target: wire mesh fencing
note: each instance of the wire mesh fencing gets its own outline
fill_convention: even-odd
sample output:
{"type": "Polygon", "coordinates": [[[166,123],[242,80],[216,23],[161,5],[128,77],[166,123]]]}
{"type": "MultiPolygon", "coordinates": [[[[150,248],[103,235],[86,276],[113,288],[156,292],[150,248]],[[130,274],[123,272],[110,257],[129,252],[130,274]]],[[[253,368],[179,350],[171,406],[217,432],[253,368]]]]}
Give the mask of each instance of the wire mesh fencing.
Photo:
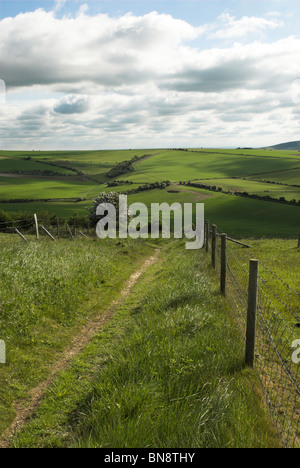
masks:
{"type": "MultiPolygon", "coordinates": [[[[299,368],[300,356],[300,295],[298,291],[282,279],[265,264],[258,261],[258,274],[255,280],[256,287],[255,304],[256,313],[255,318],[255,338],[253,342],[254,366],[260,381],[265,399],[283,446],[289,448],[300,448],[300,372],[299,368]]],[[[250,279],[251,249],[246,249],[239,243],[214,228],[210,233],[210,240],[209,244],[212,257],[212,262],[220,279],[220,287],[222,291],[222,280],[226,285],[225,294],[233,311],[236,322],[245,341],[247,354],[247,338],[249,323],[249,315],[251,300],[250,279]],[[224,235],[227,241],[225,251],[221,241],[224,235]]]]}

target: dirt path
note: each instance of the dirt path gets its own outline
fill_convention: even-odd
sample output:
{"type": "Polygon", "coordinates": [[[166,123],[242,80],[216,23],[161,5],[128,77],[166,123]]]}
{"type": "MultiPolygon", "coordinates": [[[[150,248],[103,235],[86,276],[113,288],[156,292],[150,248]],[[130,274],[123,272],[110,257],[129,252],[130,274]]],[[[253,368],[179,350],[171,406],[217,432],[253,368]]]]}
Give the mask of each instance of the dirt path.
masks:
{"type": "Polygon", "coordinates": [[[64,353],[63,357],[52,367],[49,377],[29,392],[30,398],[26,403],[15,404],[16,416],[13,422],[0,438],[0,448],[8,448],[12,439],[17,431],[21,429],[27,422],[42,399],[49,386],[50,386],[57,373],[67,368],[72,359],[76,357],[108,321],[116,310],[124,301],[130,293],[132,289],[146,270],[158,260],[159,250],[157,249],[152,257],[147,259],[141,268],[132,274],[121,291],[118,299],[114,301],[104,313],[91,320],[83,327],[78,335],[74,337],[69,347],[64,353]]]}

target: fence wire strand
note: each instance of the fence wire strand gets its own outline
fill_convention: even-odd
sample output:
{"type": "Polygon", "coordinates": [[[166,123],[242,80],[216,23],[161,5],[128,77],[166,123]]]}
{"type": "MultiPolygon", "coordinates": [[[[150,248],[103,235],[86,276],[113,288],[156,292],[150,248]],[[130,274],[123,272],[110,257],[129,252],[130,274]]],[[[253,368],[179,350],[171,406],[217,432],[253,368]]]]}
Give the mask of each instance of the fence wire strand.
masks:
{"type": "MultiPolygon", "coordinates": [[[[300,448],[300,377],[299,364],[294,363],[292,358],[293,350],[292,343],[300,338],[299,324],[300,310],[299,293],[291,286],[263,263],[259,262],[256,341],[255,354],[255,369],[260,381],[265,399],[283,447],[290,448],[300,448]]],[[[226,254],[227,260],[226,296],[233,311],[234,317],[244,339],[246,335],[248,302],[249,266],[251,251],[242,248],[227,242],[226,254]]],[[[219,278],[221,273],[221,262],[222,252],[220,244],[220,229],[216,242],[216,271],[219,278]]]]}

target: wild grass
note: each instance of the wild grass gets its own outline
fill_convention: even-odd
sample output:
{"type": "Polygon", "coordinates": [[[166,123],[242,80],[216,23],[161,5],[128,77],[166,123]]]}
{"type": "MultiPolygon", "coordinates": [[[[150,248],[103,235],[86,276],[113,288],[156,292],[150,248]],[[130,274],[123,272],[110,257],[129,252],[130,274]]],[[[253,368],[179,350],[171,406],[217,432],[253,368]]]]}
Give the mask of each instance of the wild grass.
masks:
{"type": "Polygon", "coordinates": [[[210,272],[207,257],[204,253],[185,251],[183,243],[177,242],[163,249],[160,263],[150,269],[113,319],[76,360],[71,368],[61,374],[50,389],[31,422],[18,435],[13,444],[17,447],[107,447],[123,448],[244,447],[270,447],[279,445],[259,395],[257,382],[253,372],[243,367],[243,345],[225,300],[220,297],[214,273],[210,272]]]}
{"type": "Polygon", "coordinates": [[[52,242],[47,240],[31,241],[27,244],[13,236],[0,236],[1,253],[0,264],[0,339],[5,340],[7,351],[7,364],[0,367],[0,434],[8,425],[16,414],[12,403],[18,399],[26,399],[29,390],[47,377],[51,365],[69,343],[77,329],[96,313],[101,313],[117,296],[125,281],[151,251],[148,247],[138,242],[119,243],[102,241],[83,240],[52,242]]]}
{"type": "MultiPolygon", "coordinates": [[[[260,261],[259,272],[259,284],[270,299],[276,310],[294,332],[296,336],[300,338],[300,330],[294,326],[300,321],[300,302],[299,298],[300,290],[300,279],[299,275],[300,251],[297,239],[286,240],[282,239],[263,239],[259,240],[253,239],[248,239],[244,241],[252,246],[250,249],[242,249],[238,246],[230,245],[230,249],[240,257],[230,256],[232,263],[230,266],[234,269],[242,266],[248,271],[250,258],[255,258],[260,261]]],[[[248,284],[243,284],[244,288],[247,289],[248,284]]]]}

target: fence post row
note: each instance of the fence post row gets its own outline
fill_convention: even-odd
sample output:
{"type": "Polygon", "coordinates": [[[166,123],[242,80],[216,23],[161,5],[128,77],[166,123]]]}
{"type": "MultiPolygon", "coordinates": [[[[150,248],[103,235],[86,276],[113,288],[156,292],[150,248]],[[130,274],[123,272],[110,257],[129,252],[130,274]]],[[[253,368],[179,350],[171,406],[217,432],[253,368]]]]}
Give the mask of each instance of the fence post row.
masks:
{"type": "MultiPolygon", "coordinates": [[[[246,365],[253,368],[255,360],[256,329],[257,310],[258,300],[258,281],[259,261],[253,258],[250,262],[248,298],[247,320],[246,337],[246,344],[245,357],[246,365]]],[[[221,293],[226,296],[227,265],[227,234],[221,234],[221,266],[220,285],[221,293]]],[[[215,269],[216,267],[217,232],[217,227],[214,223],[212,226],[212,250],[211,255],[212,261],[212,265],[215,269]]],[[[206,224],[205,233],[207,237],[207,222],[206,224]]]]}
{"type": "Polygon", "coordinates": [[[250,262],[249,285],[248,300],[247,321],[246,338],[246,364],[250,367],[254,368],[255,354],[256,330],[257,307],[258,285],[258,276],[259,264],[258,260],[252,259],[250,262]]]}

